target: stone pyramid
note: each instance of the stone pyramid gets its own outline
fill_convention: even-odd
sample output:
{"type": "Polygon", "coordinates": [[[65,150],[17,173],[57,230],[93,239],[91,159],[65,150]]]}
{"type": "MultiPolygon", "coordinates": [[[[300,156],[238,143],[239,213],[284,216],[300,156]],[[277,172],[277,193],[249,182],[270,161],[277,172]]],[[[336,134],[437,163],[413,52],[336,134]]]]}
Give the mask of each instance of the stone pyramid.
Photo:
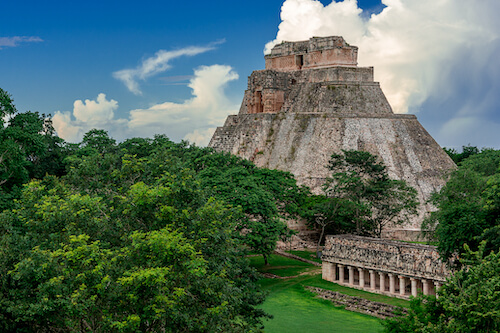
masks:
{"type": "Polygon", "coordinates": [[[299,184],[308,185],[315,193],[321,193],[321,186],[330,174],[326,166],[332,153],[351,149],[367,151],[380,157],[387,166],[390,178],[404,180],[417,190],[421,206],[419,215],[405,226],[393,226],[386,230],[385,236],[398,239],[415,239],[426,212],[433,209],[426,202],[433,191],[440,189],[445,183],[444,176],[446,171],[455,167],[454,163],[422,126],[414,115],[404,114],[394,114],[378,82],[374,82],[373,67],[357,67],[358,47],[348,45],[342,37],[315,37],[307,41],[285,42],[275,46],[270,54],[265,56],[265,70],[254,71],[248,79],[248,86],[238,115],[232,115],[227,118],[223,127],[218,127],[208,145],[218,151],[226,151],[252,161],[258,166],[288,171],[294,174],[299,184]]]}

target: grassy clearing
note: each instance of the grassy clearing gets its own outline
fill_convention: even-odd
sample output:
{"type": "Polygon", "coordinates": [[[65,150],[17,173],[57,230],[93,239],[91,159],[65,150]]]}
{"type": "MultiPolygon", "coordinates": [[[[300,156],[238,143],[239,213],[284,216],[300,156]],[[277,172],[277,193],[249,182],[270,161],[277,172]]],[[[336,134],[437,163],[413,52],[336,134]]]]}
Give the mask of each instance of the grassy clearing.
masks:
{"type": "Polygon", "coordinates": [[[293,251],[285,251],[288,253],[298,256],[302,258],[316,262],[321,263],[321,259],[317,258],[316,256],[316,252],[314,251],[297,251],[291,250],[293,251]]]}
{"type": "Polygon", "coordinates": [[[274,316],[274,318],[265,322],[265,332],[271,333],[290,332],[344,332],[348,333],[353,332],[382,332],[382,326],[377,318],[348,311],[336,306],[332,303],[328,301],[316,298],[314,294],[304,289],[304,285],[313,277],[310,276],[303,276],[285,280],[275,279],[265,279],[261,280],[261,286],[270,293],[262,307],[266,312],[274,316]]]}
{"type": "Polygon", "coordinates": [[[382,332],[382,327],[378,319],[368,316],[347,311],[334,306],[331,302],[315,298],[313,294],[303,289],[303,287],[296,285],[271,294],[268,297],[262,308],[268,313],[272,314],[274,318],[265,322],[265,332],[273,333],[290,332],[382,332]]]}
{"type": "Polygon", "coordinates": [[[262,256],[253,257],[249,257],[252,266],[256,268],[261,272],[267,273],[271,273],[282,277],[293,276],[299,275],[300,273],[312,270],[318,268],[311,264],[288,258],[277,255],[271,255],[269,258],[269,266],[265,266],[262,256]]]}
{"type": "MultiPolygon", "coordinates": [[[[269,294],[261,308],[275,317],[265,322],[265,331],[270,333],[289,332],[382,332],[383,328],[379,319],[345,310],[328,301],[316,298],[314,294],[306,290],[305,286],[312,286],[339,292],[353,296],[361,297],[369,300],[397,306],[409,307],[408,301],[371,293],[338,285],[321,279],[321,268],[310,264],[272,254],[269,261],[271,265],[265,266],[262,257],[250,257],[252,265],[262,272],[269,272],[281,276],[296,276],[288,279],[263,279],[258,282],[269,294]]],[[[304,251],[294,251],[293,254],[303,257],[309,256],[310,252],[304,251]]]]}
{"type": "Polygon", "coordinates": [[[288,279],[260,279],[261,286],[270,293],[262,307],[267,313],[272,314],[274,318],[265,322],[265,331],[270,333],[291,332],[330,332],[334,331],[341,332],[382,332],[382,327],[378,319],[369,316],[347,311],[334,305],[330,302],[316,298],[314,294],[308,291],[303,287],[309,285],[323,287],[320,275],[320,268],[307,263],[275,255],[272,255],[269,261],[271,265],[265,266],[262,257],[250,257],[252,265],[262,272],[269,272],[282,276],[293,276],[307,272],[314,275],[304,275],[288,279]]]}

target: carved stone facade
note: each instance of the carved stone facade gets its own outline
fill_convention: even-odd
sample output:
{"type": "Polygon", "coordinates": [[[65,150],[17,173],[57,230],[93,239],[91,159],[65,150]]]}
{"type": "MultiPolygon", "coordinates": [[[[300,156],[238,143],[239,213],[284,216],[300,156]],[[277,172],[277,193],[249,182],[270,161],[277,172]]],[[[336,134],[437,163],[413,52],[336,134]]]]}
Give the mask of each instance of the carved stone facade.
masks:
{"type": "Polygon", "coordinates": [[[324,250],[322,256],[322,273],[323,279],[352,287],[389,295],[405,298],[411,295],[416,296],[420,292],[426,295],[435,295],[436,291],[451,273],[447,267],[440,259],[435,246],[414,244],[373,238],[345,235],[336,235],[334,236],[327,236],[324,250]]]}
{"type": "Polygon", "coordinates": [[[384,236],[399,239],[414,239],[419,232],[422,219],[433,208],[426,203],[432,193],[442,187],[445,182],[443,176],[447,170],[455,167],[453,162],[421,125],[414,115],[394,114],[378,83],[374,81],[373,67],[357,67],[357,48],[346,43],[342,37],[324,37],[301,42],[286,42],[274,47],[270,55],[266,55],[266,69],[253,72],[248,79],[248,86],[238,115],[228,117],[223,127],[218,127],[208,145],[218,151],[225,151],[253,161],[257,166],[293,172],[299,184],[307,185],[316,193],[321,193],[321,187],[330,171],[326,168],[331,154],[346,150],[365,150],[379,157],[386,164],[390,178],[404,180],[416,189],[421,206],[419,214],[406,226],[392,226],[384,236]]]}
{"type": "Polygon", "coordinates": [[[314,68],[338,66],[348,66],[353,67],[357,66],[358,47],[348,45],[342,37],[331,37],[323,38],[312,38],[308,41],[296,42],[284,42],[274,47],[269,55],[265,55],[266,65],[266,69],[271,70],[289,71],[314,68]]]}

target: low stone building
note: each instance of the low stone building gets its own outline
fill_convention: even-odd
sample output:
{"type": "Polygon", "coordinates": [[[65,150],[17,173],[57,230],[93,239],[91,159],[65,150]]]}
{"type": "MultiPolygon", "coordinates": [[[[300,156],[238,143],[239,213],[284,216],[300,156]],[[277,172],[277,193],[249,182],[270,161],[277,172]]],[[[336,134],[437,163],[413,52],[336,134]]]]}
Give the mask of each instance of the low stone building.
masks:
{"type": "Polygon", "coordinates": [[[416,296],[420,291],[425,295],[435,295],[436,291],[451,273],[445,263],[441,261],[435,246],[415,244],[381,239],[347,235],[328,235],[326,239],[325,247],[322,256],[322,277],[326,280],[351,287],[402,298],[406,298],[410,295],[416,296]]]}

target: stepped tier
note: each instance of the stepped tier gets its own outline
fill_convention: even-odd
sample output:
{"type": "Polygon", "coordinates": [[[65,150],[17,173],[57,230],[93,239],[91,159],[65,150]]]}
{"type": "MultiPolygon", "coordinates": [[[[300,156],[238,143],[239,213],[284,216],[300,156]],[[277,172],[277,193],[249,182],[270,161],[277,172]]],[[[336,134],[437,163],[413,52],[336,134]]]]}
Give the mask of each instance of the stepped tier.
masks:
{"type": "Polygon", "coordinates": [[[340,37],[325,37],[302,42],[279,44],[266,59],[266,69],[253,72],[248,80],[248,86],[238,115],[229,116],[223,127],[218,127],[208,145],[218,151],[225,151],[253,161],[257,166],[288,171],[294,174],[299,183],[309,186],[315,193],[321,193],[321,187],[329,173],[326,167],[331,154],[350,149],[363,150],[379,156],[387,167],[390,178],[404,180],[417,190],[421,206],[419,215],[405,226],[391,226],[385,236],[402,239],[412,239],[420,230],[420,225],[426,213],[434,208],[426,203],[432,192],[439,190],[445,183],[444,176],[447,171],[455,167],[454,163],[422,126],[414,115],[394,114],[378,83],[373,81],[373,67],[356,67],[357,48],[350,46],[340,37]],[[296,67],[290,65],[292,57],[296,67]],[[311,65],[313,59],[321,59],[311,65]]]}

